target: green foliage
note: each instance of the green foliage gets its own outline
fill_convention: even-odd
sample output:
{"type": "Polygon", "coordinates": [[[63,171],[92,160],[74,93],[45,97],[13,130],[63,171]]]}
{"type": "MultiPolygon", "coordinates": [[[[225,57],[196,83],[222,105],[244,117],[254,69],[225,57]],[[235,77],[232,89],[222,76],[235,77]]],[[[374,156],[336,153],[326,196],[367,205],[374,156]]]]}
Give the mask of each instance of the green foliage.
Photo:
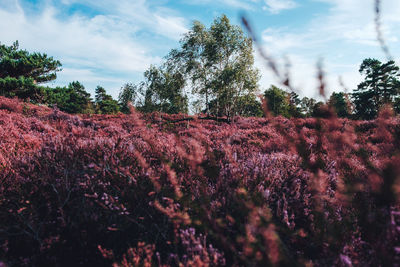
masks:
{"type": "Polygon", "coordinates": [[[361,119],[372,119],[376,117],[380,108],[386,104],[394,104],[399,97],[400,89],[400,82],[398,78],[400,76],[399,67],[395,65],[395,61],[388,61],[387,63],[383,63],[376,59],[367,58],[363,61],[360,67],[359,72],[365,76],[364,81],[360,83],[352,95],[355,107],[355,117],[361,119]]]}
{"type": "Polygon", "coordinates": [[[124,113],[128,113],[130,112],[128,104],[131,103],[132,105],[136,105],[137,98],[140,92],[141,87],[137,85],[130,83],[126,83],[121,89],[118,98],[118,102],[120,107],[120,111],[124,113]]]}
{"type": "Polygon", "coordinates": [[[113,99],[111,95],[106,94],[106,90],[102,87],[101,86],[97,86],[95,90],[95,109],[97,114],[115,114],[119,112],[119,106],[117,101],[113,99]]]}
{"type": "Polygon", "coordinates": [[[314,104],[312,111],[312,117],[319,118],[326,118],[330,116],[330,114],[327,109],[327,107],[322,101],[318,101],[318,102],[314,104]]]}
{"type": "Polygon", "coordinates": [[[271,113],[275,116],[279,116],[279,115],[287,117],[289,117],[289,103],[288,98],[289,96],[287,92],[273,85],[271,85],[271,87],[264,92],[264,95],[266,99],[268,108],[271,113]]]}
{"type": "Polygon", "coordinates": [[[400,97],[396,99],[394,104],[393,107],[396,113],[399,114],[400,114],[400,97]]]}
{"type": "Polygon", "coordinates": [[[343,118],[347,118],[351,116],[350,110],[347,93],[339,92],[340,93],[333,92],[329,99],[328,104],[329,105],[334,109],[338,117],[343,118]]]}
{"type": "MultiPolygon", "coordinates": [[[[234,110],[237,110],[236,115],[238,116],[249,117],[261,117],[263,116],[263,112],[261,104],[256,98],[254,95],[246,95],[238,97],[238,98],[235,103],[234,110]]],[[[225,115],[222,109],[219,108],[218,104],[217,99],[210,100],[208,114],[221,117],[225,115]]],[[[207,110],[202,110],[203,113],[207,113],[207,110]]]]}
{"type": "Polygon", "coordinates": [[[53,59],[53,57],[49,57],[45,54],[37,53],[30,53],[25,50],[20,50],[19,47],[18,40],[11,46],[0,45],[0,78],[11,77],[17,78],[21,76],[30,77],[34,79],[36,83],[41,83],[50,81],[56,79],[56,72],[60,70],[61,64],[59,61],[53,59]]]}
{"type": "Polygon", "coordinates": [[[60,62],[45,54],[37,53],[29,53],[28,51],[19,49],[18,40],[11,46],[0,45],[0,95],[11,97],[15,96],[24,99],[29,99],[33,102],[40,103],[43,101],[45,89],[36,84],[47,82],[56,79],[56,72],[60,70],[61,64],[60,62]]]}
{"type": "Polygon", "coordinates": [[[294,92],[290,92],[292,93],[289,93],[289,106],[288,110],[290,117],[300,118],[305,116],[301,113],[301,106],[300,108],[301,101],[299,98],[298,94],[294,92]]]}
{"type": "Polygon", "coordinates": [[[83,85],[77,81],[76,81],[69,84],[68,87],[47,88],[47,102],[54,105],[55,104],[60,110],[68,113],[77,114],[87,114],[94,113],[94,111],[91,100],[90,95],[85,89],[83,85]]]}
{"type": "Polygon", "coordinates": [[[144,92],[144,101],[142,105],[138,107],[140,111],[149,112],[157,111],[171,114],[178,113],[188,113],[188,101],[187,96],[184,95],[185,80],[183,75],[179,71],[166,64],[160,67],[151,66],[144,74],[145,80],[140,86],[139,92],[144,92]]]}
{"type": "Polygon", "coordinates": [[[315,104],[316,104],[316,100],[312,98],[304,97],[301,100],[300,105],[301,113],[306,117],[312,117],[315,104]]]}
{"type": "Polygon", "coordinates": [[[40,103],[43,101],[45,88],[36,85],[33,78],[21,76],[17,78],[7,76],[9,77],[0,78],[0,95],[8,97],[17,97],[23,99],[29,99],[35,103],[40,103]]]}
{"type": "Polygon", "coordinates": [[[249,95],[240,96],[237,100],[235,110],[237,110],[239,116],[250,117],[261,117],[263,116],[263,112],[261,104],[253,94],[247,94],[249,95]]]}
{"type": "MultiPolygon", "coordinates": [[[[181,48],[172,50],[167,57],[168,61],[182,70],[182,71],[190,81],[192,86],[192,92],[201,96],[204,100],[207,114],[209,113],[209,104],[212,97],[211,79],[212,75],[212,70],[211,65],[208,59],[211,52],[212,44],[210,34],[204,25],[198,21],[194,21],[192,28],[184,37],[181,41],[181,48]]],[[[200,99],[195,102],[200,104],[204,101],[200,99]]],[[[201,110],[200,105],[196,109],[201,110]]]]}
{"type": "Polygon", "coordinates": [[[181,45],[180,49],[172,50],[168,57],[168,60],[179,67],[185,75],[191,81],[193,93],[198,94],[205,104],[206,112],[214,115],[231,117],[237,115],[247,113],[238,109],[245,108],[242,104],[247,102],[242,99],[250,99],[255,97],[254,93],[258,90],[259,73],[253,66],[254,63],[252,41],[250,38],[246,37],[240,27],[231,24],[227,17],[224,15],[214,20],[214,21],[209,29],[196,20],[191,29],[181,41],[181,45]]]}
{"type": "Polygon", "coordinates": [[[271,84],[271,87],[264,92],[264,96],[266,100],[269,111],[275,116],[283,116],[288,118],[291,117],[297,117],[295,118],[303,117],[300,106],[301,102],[298,95],[294,92],[289,93],[271,84]]]}

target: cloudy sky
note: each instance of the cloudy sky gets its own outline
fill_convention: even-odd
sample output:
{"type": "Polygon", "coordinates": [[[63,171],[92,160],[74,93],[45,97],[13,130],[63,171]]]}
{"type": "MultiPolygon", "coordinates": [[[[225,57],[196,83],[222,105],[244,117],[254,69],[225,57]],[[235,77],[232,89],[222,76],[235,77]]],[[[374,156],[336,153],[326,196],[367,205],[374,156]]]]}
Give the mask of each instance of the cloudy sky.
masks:
{"type": "MultiPolygon", "coordinates": [[[[152,64],[159,64],[170,49],[179,47],[179,38],[190,29],[193,20],[198,20],[208,26],[214,19],[222,14],[226,14],[234,24],[240,24],[240,14],[245,13],[251,22],[260,41],[266,52],[279,63],[290,62],[292,79],[300,95],[316,97],[316,86],[317,61],[322,60],[329,89],[337,91],[342,90],[338,82],[340,75],[347,89],[354,89],[362,78],[358,72],[358,67],[364,58],[373,57],[384,61],[385,57],[377,44],[374,22],[374,0],[0,0],[0,43],[10,45],[18,39],[21,47],[28,50],[46,53],[61,61],[64,69],[58,74],[58,79],[49,85],[66,85],[72,81],[77,80],[83,83],[89,92],[93,93],[96,86],[101,85],[116,98],[123,83],[141,81],[143,72],[152,64]]],[[[392,55],[397,62],[400,57],[399,41],[400,33],[400,0],[383,0],[382,17],[383,31],[392,55]]],[[[259,86],[264,89],[277,82],[271,72],[264,67],[264,61],[255,53],[257,66],[263,75],[259,86]]]]}

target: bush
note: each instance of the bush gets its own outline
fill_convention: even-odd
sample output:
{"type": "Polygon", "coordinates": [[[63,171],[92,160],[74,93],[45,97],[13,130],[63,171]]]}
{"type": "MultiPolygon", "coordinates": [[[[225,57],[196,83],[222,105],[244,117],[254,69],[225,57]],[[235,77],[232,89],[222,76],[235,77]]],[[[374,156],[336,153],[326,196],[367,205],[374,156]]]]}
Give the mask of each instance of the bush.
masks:
{"type": "MultiPolygon", "coordinates": [[[[239,118],[232,124],[201,119],[180,120],[182,115],[154,114],[142,115],[133,111],[131,115],[85,116],[74,116],[39,106],[38,111],[24,114],[23,104],[14,99],[10,107],[0,111],[0,260],[8,265],[37,266],[49,265],[62,266],[81,265],[116,266],[187,265],[232,266],[317,265],[358,265],[363,266],[390,265],[398,260],[396,252],[399,236],[396,228],[399,222],[399,153],[400,141],[399,118],[395,118],[385,111],[370,125],[332,117],[327,119],[239,118]]],[[[4,105],[4,98],[0,98],[0,105],[4,105]]]]}

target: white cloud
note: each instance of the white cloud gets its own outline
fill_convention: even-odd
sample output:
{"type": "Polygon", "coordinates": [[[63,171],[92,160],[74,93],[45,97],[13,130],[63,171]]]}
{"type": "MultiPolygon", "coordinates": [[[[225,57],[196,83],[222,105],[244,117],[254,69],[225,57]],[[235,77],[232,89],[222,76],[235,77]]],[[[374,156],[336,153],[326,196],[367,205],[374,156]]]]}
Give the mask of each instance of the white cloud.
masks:
{"type": "Polygon", "coordinates": [[[230,8],[237,8],[247,10],[251,10],[255,9],[254,3],[258,2],[260,0],[191,0],[190,3],[191,4],[199,4],[203,5],[207,4],[207,5],[212,3],[213,4],[217,4],[229,7],[230,8]]]}
{"type": "MultiPolygon", "coordinates": [[[[375,57],[384,61],[385,57],[380,48],[376,38],[374,19],[374,0],[313,0],[329,4],[328,12],[324,14],[318,14],[301,30],[297,28],[269,27],[262,32],[262,43],[268,53],[276,58],[283,66],[282,55],[291,59],[293,80],[296,87],[301,88],[302,95],[313,96],[317,90],[317,80],[315,76],[317,70],[316,64],[321,57],[325,60],[324,69],[326,73],[325,77],[330,91],[343,89],[339,86],[338,77],[342,76],[344,83],[348,89],[354,89],[362,78],[358,72],[358,68],[364,58],[375,57]]],[[[400,33],[398,26],[399,18],[397,14],[400,10],[400,0],[387,0],[383,2],[382,17],[382,30],[389,47],[395,58],[400,58],[398,52],[400,47],[397,37],[400,33]]],[[[262,85],[267,88],[271,83],[278,83],[271,72],[262,65],[263,74],[262,85]]]]}
{"type": "Polygon", "coordinates": [[[262,7],[263,10],[267,10],[271,13],[276,14],[283,10],[291,9],[296,7],[299,5],[293,0],[191,0],[189,4],[201,4],[203,5],[216,4],[231,8],[234,8],[254,11],[262,7]]]}
{"type": "Polygon", "coordinates": [[[185,26],[185,22],[184,18],[180,17],[175,17],[155,15],[155,19],[157,23],[157,33],[166,37],[168,37],[175,40],[179,40],[185,32],[188,32],[188,30],[185,26]]]}
{"type": "Polygon", "coordinates": [[[265,0],[265,5],[263,8],[264,10],[268,10],[269,12],[273,14],[277,14],[284,10],[292,9],[297,7],[298,5],[297,3],[292,0],[265,0]]]}
{"type": "MultiPolygon", "coordinates": [[[[107,88],[113,96],[117,96],[119,89],[124,82],[129,82],[141,75],[150,64],[158,64],[162,60],[153,50],[160,45],[142,39],[140,32],[146,32],[175,43],[186,30],[186,21],[182,18],[164,10],[157,10],[153,13],[143,1],[119,1],[110,6],[111,1],[105,1],[104,5],[99,1],[85,0],[78,3],[91,5],[99,10],[101,15],[85,16],[74,13],[68,16],[61,14],[57,6],[48,4],[37,14],[32,14],[16,1],[6,0],[10,2],[3,7],[0,3],[0,30],[2,42],[9,44],[18,39],[21,47],[30,51],[37,51],[46,53],[61,61],[65,70],[58,74],[57,84],[79,79],[92,93],[95,86],[104,82],[112,88],[107,88]],[[104,13],[101,9],[107,9],[104,13]],[[126,14],[132,12],[132,16],[126,14]]],[[[63,5],[70,5],[79,1],[73,0],[63,0],[63,5]]]]}
{"type": "Polygon", "coordinates": [[[70,5],[78,3],[82,5],[87,5],[92,8],[99,11],[106,16],[117,18],[125,23],[127,27],[123,29],[133,31],[140,29],[144,29],[173,40],[179,40],[182,34],[189,30],[186,26],[187,22],[184,17],[178,15],[176,11],[163,7],[160,5],[152,5],[151,1],[141,0],[134,1],[128,0],[111,1],[103,0],[63,0],[65,5],[70,5]]]}

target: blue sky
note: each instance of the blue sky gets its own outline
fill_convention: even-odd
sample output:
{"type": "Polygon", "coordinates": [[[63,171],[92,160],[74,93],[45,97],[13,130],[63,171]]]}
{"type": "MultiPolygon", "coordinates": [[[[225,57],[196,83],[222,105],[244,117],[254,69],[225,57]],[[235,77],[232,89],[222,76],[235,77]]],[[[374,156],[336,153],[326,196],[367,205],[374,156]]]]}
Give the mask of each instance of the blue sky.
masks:
{"type": "MultiPolygon", "coordinates": [[[[64,69],[58,74],[58,79],[49,85],[66,85],[72,81],[77,80],[83,83],[89,92],[93,93],[96,86],[101,85],[116,98],[123,83],[141,81],[143,72],[152,64],[159,64],[170,49],[179,47],[179,40],[190,28],[193,20],[198,20],[208,26],[214,19],[222,14],[226,14],[234,24],[240,24],[240,14],[245,13],[250,20],[265,51],[281,65],[288,59],[291,64],[291,72],[292,80],[300,95],[315,97],[317,92],[316,69],[317,62],[322,59],[329,91],[342,91],[338,81],[339,75],[348,89],[354,89],[362,78],[358,72],[358,67],[364,58],[371,57],[386,60],[377,43],[374,25],[373,0],[176,0],[4,0],[0,0],[0,42],[9,45],[17,39],[23,49],[46,53],[61,61],[64,69]]],[[[383,4],[382,17],[383,31],[392,55],[397,62],[400,56],[399,44],[400,28],[400,0],[382,0],[383,4]]],[[[260,91],[264,90],[272,84],[279,84],[272,74],[265,66],[259,55],[255,52],[256,66],[261,70],[260,91]]]]}

